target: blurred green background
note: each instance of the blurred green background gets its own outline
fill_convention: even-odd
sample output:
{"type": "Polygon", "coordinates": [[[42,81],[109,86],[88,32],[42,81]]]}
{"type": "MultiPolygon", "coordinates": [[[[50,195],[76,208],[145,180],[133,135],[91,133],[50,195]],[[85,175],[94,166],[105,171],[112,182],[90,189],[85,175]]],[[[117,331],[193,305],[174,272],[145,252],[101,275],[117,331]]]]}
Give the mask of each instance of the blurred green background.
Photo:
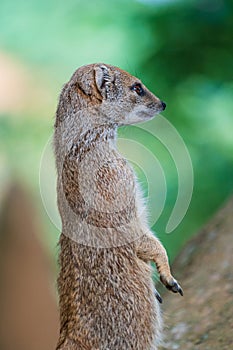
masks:
{"type": "MultiPolygon", "coordinates": [[[[85,1],[75,0],[45,0],[17,1],[1,0],[0,5],[0,164],[1,196],[11,176],[19,178],[33,193],[37,209],[44,226],[43,241],[53,257],[56,248],[59,232],[47,216],[40,197],[39,178],[40,159],[45,145],[53,130],[54,117],[58,96],[62,86],[70,77],[74,70],[81,65],[96,62],[103,62],[119,66],[140,78],[150,89],[167,103],[167,109],[163,114],[173,125],[181,135],[191,155],[194,171],[194,190],[190,207],[182,223],[170,234],[165,234],[165,228],[176,199],[178,186],[176,168],[165,147],[133,127],[125,127],[119,131],[120,136],[138,140],[156,155],[164,171],[167,182],[167,194],[165,208],[161,216],[153,228],[164,243],[172,260],[183,245],[211,216],[233,191],[233,80],[232,54],[233,50],[233,2],[229,0],[176,1],[172,0],[142,1],[112,0],[85,1]]],[[[146,193],[147,187],[144,173],[138,169],[138,175],[146,193]]]]}

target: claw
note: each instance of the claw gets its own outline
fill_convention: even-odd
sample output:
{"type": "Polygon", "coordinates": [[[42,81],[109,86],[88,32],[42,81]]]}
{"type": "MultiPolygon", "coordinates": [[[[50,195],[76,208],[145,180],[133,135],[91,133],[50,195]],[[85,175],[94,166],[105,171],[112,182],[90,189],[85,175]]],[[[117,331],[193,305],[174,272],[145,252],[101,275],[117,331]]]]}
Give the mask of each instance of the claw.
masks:
{"type": "Polygon", "coordinates": [[[175,283],[167,289],[169,289],[173,291],[174,293],[178,293],[177,292],[182,296],[183,296],[183,292],[182,288],[181,288],[176,280],[175,279],[173,283],[175,283]]]}
{"type": "Polygon", "coordinates": [[[163,302],[161,297],[159,293],[158,293],[156,289],[155,290],[154,292],[155,296],[159,302],[159,303],[163,304],[161,303],[163,302]]]}
{"type": "Polygon", "coordinates": [[[182,289],[176,280],[172,277],[171,279],[166,279],[162,274],[160,277],[161,282],[165,285],[167,289],[175,293],[179,293],[182,297],[183,295],[183,291],[182,289]]]}

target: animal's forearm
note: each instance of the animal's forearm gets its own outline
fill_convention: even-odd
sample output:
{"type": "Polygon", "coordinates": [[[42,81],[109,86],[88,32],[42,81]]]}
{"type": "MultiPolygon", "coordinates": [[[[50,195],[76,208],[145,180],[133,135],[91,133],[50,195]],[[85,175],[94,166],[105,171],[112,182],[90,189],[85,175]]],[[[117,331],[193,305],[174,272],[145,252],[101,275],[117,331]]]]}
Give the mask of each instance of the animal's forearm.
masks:
{"type": "Polygon", "coordinates": [[[134,242],[137,256],[141,259],[147,262],[151,261],[155,262],[158,271],[160,275],[160,279],[163,284],[170,290],[174,292],[178,292],[183,296],[183,291],[177,282],[171,274],[168,258],[167,254],[165,249],[161,243],[156,237],[149,233],[144,235],[134,242]]]}

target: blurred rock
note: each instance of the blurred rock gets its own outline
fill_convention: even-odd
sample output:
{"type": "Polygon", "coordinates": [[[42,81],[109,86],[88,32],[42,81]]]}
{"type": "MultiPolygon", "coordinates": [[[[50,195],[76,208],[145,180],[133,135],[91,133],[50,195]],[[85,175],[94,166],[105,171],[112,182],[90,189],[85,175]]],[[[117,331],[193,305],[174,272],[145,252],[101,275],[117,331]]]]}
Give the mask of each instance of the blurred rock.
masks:
{"type": "Polygon", "coordinates": [[[228,350],[233,349],[233,336],[232,334],[233,326],[233,238],[233,197],[228,202],[199,234],[186,245],[176,260],[173,267],[178,280],[180,281],[184,291],[184,298],[174,295],[166,293],[163,298],[163,307],[165,323],[165,333],[163,349],[202,350],[228,350]]]}
{"type": "Polygon", "coordinates": [[[9,190],[4,201],[1,205],[0,218],[0,350],[50,350],[55,348],[56,341],[58,337],[58,315],[51,268],[52,265],[39,239],[38,238],[41,232],[32,208],[32,203],[23,189],[19,185],[14,185],[9,190]]]}

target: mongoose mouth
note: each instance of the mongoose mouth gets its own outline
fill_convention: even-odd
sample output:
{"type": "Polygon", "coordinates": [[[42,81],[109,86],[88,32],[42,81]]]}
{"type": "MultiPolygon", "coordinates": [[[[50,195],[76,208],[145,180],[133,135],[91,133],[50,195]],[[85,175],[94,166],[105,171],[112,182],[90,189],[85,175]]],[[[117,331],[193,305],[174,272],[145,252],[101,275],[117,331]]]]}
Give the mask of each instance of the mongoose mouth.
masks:
{"type": "Polygon", "coordinates": [[[146,120],[150,120],[154,118],[155,116],[156,115],[162,112],[162,110],[160,109],[153,109],[146,111],[142,111],[138,114],[140,118],[146,121],[146,120]]]}
{"type": "Polygon", "coordinates": [[[153,114],[151,113],[144,113],[140,116],[146,121],[147,120],[149,120],[153,119],[155,115],[159,113],[160,112],[154,112],[153,114]]]}

